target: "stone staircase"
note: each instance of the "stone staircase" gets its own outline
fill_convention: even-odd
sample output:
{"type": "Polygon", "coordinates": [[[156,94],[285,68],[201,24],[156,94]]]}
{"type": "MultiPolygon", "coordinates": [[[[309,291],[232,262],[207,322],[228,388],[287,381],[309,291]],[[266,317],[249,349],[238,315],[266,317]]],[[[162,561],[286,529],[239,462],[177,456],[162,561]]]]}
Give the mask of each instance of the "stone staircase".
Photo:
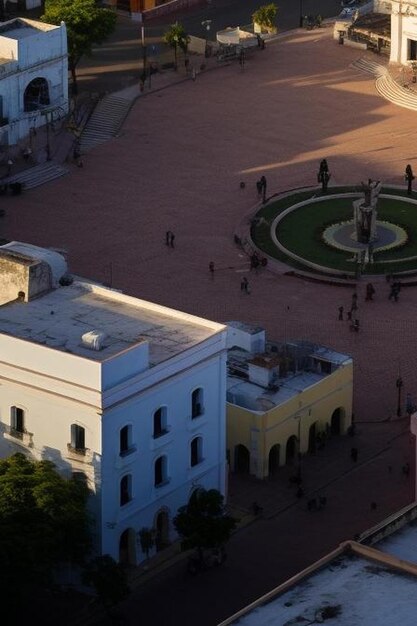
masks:
{"type": "Polygon", "coordinates": [[[378,78],[385,75],[389,72],[386,67],[372,60],[363,57],[358,59],[349,66],[358,70],[372,75],[378,78]]]}
{"type": "Polygon", "coordinates": [[[395,81],[388,73],[387,75],[381,77],[376,80],[376,89],[381,96],[393,103],[404,108],[412,110],[417,110],[417,94],[406,85],[402,86],[395,81]]]}
{"type": "Polygon", "coordinates": [[[90,150],[96,146],[105,142],[117,135],[134,102],[138,94],[131,90],[126,90],[126,95],[119,91],[117,95],[110,94],[100,100],[83,130],[80,140],[80,150],[82,154],[90,150]]]}
{"type": "Polygon", "coordinates": [[[382,97],[396,105],[412,110],[417,110],[417,93],[411,89],[406,85],[400,85],[391,75],[386,67],[374,61],[365,58],[361,58],[351,64],[351,67],[375,76],[376,80],[375,86],[377,91],[382,97]]]}
{"type": "Polygon", "coordinates": [[[34,188],[48,182],[67,174],[69,170],[51,161],[49,161],[26,169],[19,173],[0,180],[2,185],[17,182],[22,183],[24,190],[34,188]]]}

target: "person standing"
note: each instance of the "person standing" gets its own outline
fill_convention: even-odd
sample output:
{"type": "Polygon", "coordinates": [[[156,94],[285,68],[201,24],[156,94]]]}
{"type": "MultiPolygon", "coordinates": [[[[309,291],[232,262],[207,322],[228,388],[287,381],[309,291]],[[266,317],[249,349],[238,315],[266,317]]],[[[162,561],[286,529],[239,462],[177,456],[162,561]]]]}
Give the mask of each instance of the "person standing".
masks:
{"type": "Polygon", "coordinates": [[[262,202],[265,203],[266,199],[267,181],[265,176],[263,175],[260,180],[262,187],[262,202]]]}
{"type": "Polygon", "coordinates": [[[338,310],[339,312],[338,320],[341,321],[343,321],[344,317],[343,318],[344,308],[343,306],[339,306],[338,310]]]}
{"type": "Polygon", "coordinates": [[[175,236],[173,232],[171,232],[170,235],[170,247],[173,248],[174,248],[174,244],[175,236]]]}
{"type": "Polygon", "coordinates": [[[375,294],[375,290],[372,283],[368,283],[366,286],[366,296],[365,300],[368,301],[372,301],[373,299],[373,295],[375,294]]]}
{"type": "Polygon", "coordinates": [[[170,246],[171,231],[169,230],[167,231],[166,232],[166,237],[165,242],[167,246],[170,246]]]}
{"type": "Polygon", "coordinates": [[[411,164],[407,164],[405,172],[405,179],[407,183],[407,194],[410,195],[412,194],[412,181],[413,181],[415,177],[414,177],[412,169],[411,164]]]}
{"type": "Polygon", "coordinates": [[[212,279],[214,279],[214,262],[212,261],[210,261],[209,266],[209,271],[212,279]]]}

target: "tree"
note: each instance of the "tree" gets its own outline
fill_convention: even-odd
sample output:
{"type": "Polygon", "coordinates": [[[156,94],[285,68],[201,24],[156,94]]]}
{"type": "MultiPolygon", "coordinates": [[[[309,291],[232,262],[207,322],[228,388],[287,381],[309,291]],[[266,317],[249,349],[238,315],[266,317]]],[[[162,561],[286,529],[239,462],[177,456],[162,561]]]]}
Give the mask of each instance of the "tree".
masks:
{"type": "Polygon", "coordinates": [[[177,56],[178,46],[185,54],[187,51],[187,47],[190,39],[184,28],[182,24],[177,22],[171,25],[169,29],[164,35],[163,41],[174,49],[175,68],[177,68],[177,56]]]}
{"type": "Polygon", "coordinates": [[[278,6],[273,3],[268,4],[260,6],[252,15],[252,21],[262,27],[269,29],[275,29],[275,21],[278,10],[278,6]]]}
{"type": "Polygon", "coordinates": [[[90,520],[86,507],[89,494],[87,487],[82,481],[66,480],[57,473],[53,463],[46,461],[36,462],[19,453],[0,461],[0,564],[0,593],[4,595],[2,606],[7,605],[14,609],[19,598],[36,593],[36,589],[41,589],[53,582],[52,569],[62,563],[71,561],[81,565],[91,546],[90,529],[90,520]]]}
{"type": "Polygon", "coordinates": [[[109,555],[105,555],[96,558],[88,565],[84,573],[83,578],[84,582],[93,586],[99,599],[107,610],[111,609],[122,601],[131,592],[127,582],[127,576],[123,566],[119,564],[109,555]]]}
{"type": "Polygon", "coordinates": [[[209,549],[222,548],[228,541],[232,531],[236,525],[236,520],[225,513],[222,494],[217,490],[198,489],[192,496],[188,504],[180,508],[173,522],[176,529],[181,538],[181,544],[182,550],[196,548],[201,562],[203,559],[203,549],[209,549]]]}
{"type": "Polygon", "coordinates": [[[47,23],[59,25],[61,21],[65,22],[67,28],[68,48],[68,62],[72,80],[72,88],[74,95],[78,91],[76,75],[76,68],[83,55],[92,56],[92,45],[102,44],[114,31],[116,23],[116,13],[109,9],[100,8],[95,0],[45,0],[45,13],[41,16],[41,20],[47,23]]]}

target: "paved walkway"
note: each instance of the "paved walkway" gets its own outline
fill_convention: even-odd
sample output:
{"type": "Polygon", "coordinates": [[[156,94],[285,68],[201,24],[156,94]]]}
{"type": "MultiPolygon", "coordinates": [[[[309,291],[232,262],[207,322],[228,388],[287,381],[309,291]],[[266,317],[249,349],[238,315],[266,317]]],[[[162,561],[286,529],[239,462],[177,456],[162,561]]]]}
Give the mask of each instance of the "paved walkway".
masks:
{"type": "Polygon", "coordinates": [[[413,483],[404,481],[399,469],[406,459],[412,460],[406,422],[395,422],[397,393],[395,382],[400,370],[405,392],[416,393],[417,354],[415,350],[417,289],[403,289],[398,304],[388,301],[388,287],[382,282],[377,285],[375,302],[364,303],[365,285],[358,285],[360,333],[350,333],[347,323],[337,321],[337,306],[350,304],[350,289],[316,284],[263,270],[251,276],[247,257],[233,243],[234,228],[257,201],[255,182],[263,173],[268,179],[268,194],[315,183],[319,160],[327,157],[334,184],[353,184],[367,177],[402,185],[405,165],[417,158],[412,135],[417,113],[394,106],[377,95],[373,78],[350,69],[358,53],[332,41],[329,30],[298,32],[248,59],[243,72],[236,63],[138,99],[117,138],[92,150],[84,159],[84,168],[74,168],[71,174],[21,196],[7,198],[7,213],[0,223],[4,237],[68,250],[72,272],[109,283],[127,293],[220,321],[236,319],[265,326],[270,337],[281,341],[292,337],[320,342],[352,355],[355,363],[354,409],[360,432],[358,468],[352,467],[349,455],[350,440],[331,443],[316,457],[303,461],[303,472],[310,475],[307,491],[325,488],[329,503],[326,509],[311,515],[295,497],[286,479],[273,481],[267,494],[262,483],[231,481],[232,502],[247,509],[255,498],[265,505],[266,518],[234,535],[226,567],[192,579],[183,579],[183,564],[173,567],[135,593],[126,604],[131,624],[137,619],[156,626],[173,624],[211,626],[342,541],[369,526],[413,499],[413,483]],[[163,239],[168,228],[176,234],[176,250],[167,249],[163,239]],[[240,292],[241,275],[247,275],[252,289],[250,297],[240,292]],[[215,262],[215,280],[210,279],[208,263],[215,262]]]}

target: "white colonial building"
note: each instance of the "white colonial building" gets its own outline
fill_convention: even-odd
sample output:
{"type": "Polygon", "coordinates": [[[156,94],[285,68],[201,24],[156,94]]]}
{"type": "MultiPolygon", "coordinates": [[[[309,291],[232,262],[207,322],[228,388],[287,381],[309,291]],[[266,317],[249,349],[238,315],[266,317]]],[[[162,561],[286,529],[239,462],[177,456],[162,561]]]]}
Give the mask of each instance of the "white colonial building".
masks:
{"type": "Polygon", "coordinates": [[[63,474],[87,480],[93,495],[98,551],[133,564],[141,560],[138,532],[145,527],[155,529],[158,550],[173,538],[172,519],[180,506],[186,504],[195,489],[201,487],[225,491],[225,470],[226,326],[128,296],[85,280],[68,278],[65,259],[58,253],[14,241],[0,248],[0,305],[0,454],[4,456],[20,450],[38,459],[51,459],[63,474]]]}
{"type": "Polygon", "coordinates": [[[67,36],[65,24],[56,26],[21,18],[17,18],[0,24],[0,145],[6,146],[16,144],[20,140],[28,136],[38,127],[62,117],[68,112],[68,81],[67,36]]]}
{"type": "Polygon", "coordinates": [[[391,48],[390,61],[402,64],[407,64],[408,62],[417,61],[417,0],[412,0],[408,3],[401,0],[394,0],[389,3],[391,6],[391,48]]]}

